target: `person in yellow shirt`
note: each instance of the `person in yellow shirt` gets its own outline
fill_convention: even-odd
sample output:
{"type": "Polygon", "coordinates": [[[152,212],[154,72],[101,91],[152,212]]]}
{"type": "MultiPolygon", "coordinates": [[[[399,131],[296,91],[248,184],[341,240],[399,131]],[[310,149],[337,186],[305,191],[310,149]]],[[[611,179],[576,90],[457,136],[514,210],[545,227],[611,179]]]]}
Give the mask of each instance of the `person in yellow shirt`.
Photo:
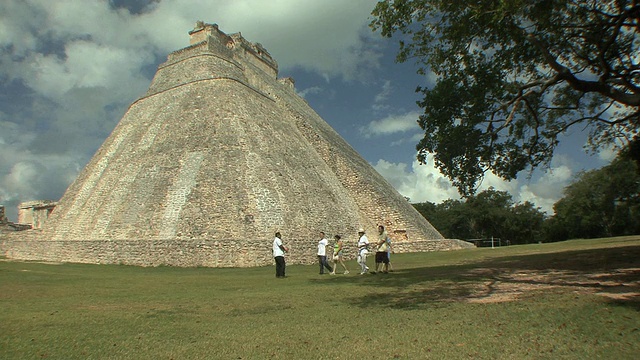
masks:
{"type": "Polygon", "coordinates": [[[340,263],[344,270],[344,274],[350,274],[343,260],[343,242],[340,235],[334,235],[335,244],[334,242],[333,265],[333,271],[329,274],[335,275],[335,273],[338,263],[340,263]]]}
{"type": "Polygon", "coordinates": [[[384,273],[388,273],[389,258],[388,255],[388,235],[383,225],[378,225],[378,240],[376,244],[375,265],[376,264],[375,270],[372,274],[382,271],[384,273]]]}

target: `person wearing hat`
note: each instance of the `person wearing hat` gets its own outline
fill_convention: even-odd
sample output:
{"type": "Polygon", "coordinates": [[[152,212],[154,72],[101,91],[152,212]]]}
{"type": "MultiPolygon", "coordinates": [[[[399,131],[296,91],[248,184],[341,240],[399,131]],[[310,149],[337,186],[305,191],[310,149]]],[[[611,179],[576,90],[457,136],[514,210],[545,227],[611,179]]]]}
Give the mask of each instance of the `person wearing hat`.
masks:
{"type": "Polygon", "coordinates": [[[359,239],[357,245],[358,250],[357,259],[358,264],[361,266],[361,270],[360,275],[366,274],[369,270],[366,264],[366,260],[368,252],[369,246],[369,242],[367,237],[363,228],[360,228],[358,231],[359,239]]]}

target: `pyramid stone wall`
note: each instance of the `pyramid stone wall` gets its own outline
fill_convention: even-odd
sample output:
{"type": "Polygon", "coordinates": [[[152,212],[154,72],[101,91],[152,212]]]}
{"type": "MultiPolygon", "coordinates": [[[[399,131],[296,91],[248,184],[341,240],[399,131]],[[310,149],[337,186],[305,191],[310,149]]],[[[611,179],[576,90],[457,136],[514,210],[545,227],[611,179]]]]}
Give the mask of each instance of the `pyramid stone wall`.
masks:
{"type": "Polygon", "coordinates": [[[314,262],[318,231],[343,235],[352,256],[358,227],[365,227],[372,236],[377,224],[385,224],[401,252],[452,249],[466,246],[464,242],[445,239],[350,146],[296,94],[291,81],[277,80],[277,64],[261,45],[249,43],[238,34],[226,35],[214,25],[199,24],[191,33],[192,45],[169,55],[167,61],[159,67],[146,95],[132,104],[112,133],[63,196],[36,243],[15,242],[9,254],[19,258],[46,257],[50,260],[147,265],[168,264],[182,266],[253,266],[271,263],[271,243],[275,231],[282,231],[285,243],[293,249],[288,262],[305,263],[314,262]]]}

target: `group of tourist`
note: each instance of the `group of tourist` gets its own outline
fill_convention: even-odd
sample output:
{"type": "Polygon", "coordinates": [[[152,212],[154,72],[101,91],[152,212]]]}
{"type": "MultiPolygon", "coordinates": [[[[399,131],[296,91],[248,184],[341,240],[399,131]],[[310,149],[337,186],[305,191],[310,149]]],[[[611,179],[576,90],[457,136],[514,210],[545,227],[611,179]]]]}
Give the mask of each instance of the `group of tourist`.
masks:
{"type": "Polygon", "coordinates": [[[360,228],[358,232],[359,239],[357,245],[357,255],[356,259],[361,268],[360,275],[368,273],[375,274],[379,272],[383,273],[387,273],[392,270],[390,259],[391,252],[393,251],[390,238],[387,233],[383,225],[379,225],[378,228],[377,240],[374,244],[375,248],[375,271],[369,271],[369,268],[366,264],[367,256],[371,250],[371,245],[365,233],[364,229],[360,228]]]}
{"type": "MultiPolygon", "coordinates": [[[[375,246],[375,271],[370,271],[366,263],[367,257],[371,250],[372,245],[367,237],[364,229],[360,228],[358,232],[357,253],[356,260],[361,269],[360,275],[382,273],[387,273],[393,270],[390,260],[390,255],[393,250],[390,239],[383,225],[378,225],[377,241],[372,246],[375,246]]],[[[329,244],[324,232],[321,231],[317,249],[317,254],[319,266],[319,274],[323,275],[326,269],[330,275],[334,275],[339,263],[342,267],[345,275],[350,273],[344,262],[344,253],[343,242],[340,235],[334,235],[334,248],[332,260],[333,266],[329,264],[327,257],[327,248],[329,244]]],[[[289,251],[283,244],[280,232],[276,232],[273,244],[273,254],[276,265],[276,278],[285,278],[285,253],[289,251]]]]}

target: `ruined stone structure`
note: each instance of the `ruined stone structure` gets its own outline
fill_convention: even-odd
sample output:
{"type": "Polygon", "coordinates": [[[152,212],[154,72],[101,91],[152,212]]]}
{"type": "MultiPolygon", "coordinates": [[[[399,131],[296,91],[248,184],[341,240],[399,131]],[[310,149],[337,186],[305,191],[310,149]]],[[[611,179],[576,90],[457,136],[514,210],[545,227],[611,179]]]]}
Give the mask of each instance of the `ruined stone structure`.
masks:
{"type": "MultiPolygon", "coordinates": [[[[0,238],[3,233],[9,232],[20,231],[28,230],[33,228],[33,223],[29,221],[25,223],[20,223],[20,221],[16,223],[9,221],[6,215],[5,206],[0,204],[0,238]]],[[[0,243],[0,251],[2,248],[2,243],[0,243]]],[[[44,215],[43,213],[38,215],[44,215]]],[[[40,221],[37,222],[41,223],[40,221]]]]}
{"type": "Polygon", "coordinates": [[[57,203],[51,200],[39,200],[35,201],[21,202],[18,207],[18,224],[29,225],[34,229],[41,229],[47,221],[49,216],[54,209],[57,203]]]}
{"type": "Polygon", "coordinates": [[[42,232],[31,240],[24,238],[4,240],[2,245],[7,257],[61,261],[146,265],[207,266],[255,266],[272,264],[271,249],[274,232],[282,231],[284,243],[291,248],[288,263],[314,262],[318,232],[322,230],[331,235],[340,233],[353,250],[355,246],[357,229],[363,226],[374,239],[377,224],[384,224],[395,238],[395,248],[397,252],[446,250],[472,246],[462,241],[445,239],[377,172],[295,93],[292,78],[278,79],[278,64],[261,45],[248,42],[239,34],[225,35],[216,25],[200,23],[190,33],[192,45],[170,54],[166,62],[160,65],[146,94],[132,104],[120,122],[59,202],[42,232]]]}
{"type": "Polygon", "coordinates": [[[8,220],[6,216],[5,206],[4,205],[0,205],[0,226],[5,225],[8,223],[8,220]]]}

